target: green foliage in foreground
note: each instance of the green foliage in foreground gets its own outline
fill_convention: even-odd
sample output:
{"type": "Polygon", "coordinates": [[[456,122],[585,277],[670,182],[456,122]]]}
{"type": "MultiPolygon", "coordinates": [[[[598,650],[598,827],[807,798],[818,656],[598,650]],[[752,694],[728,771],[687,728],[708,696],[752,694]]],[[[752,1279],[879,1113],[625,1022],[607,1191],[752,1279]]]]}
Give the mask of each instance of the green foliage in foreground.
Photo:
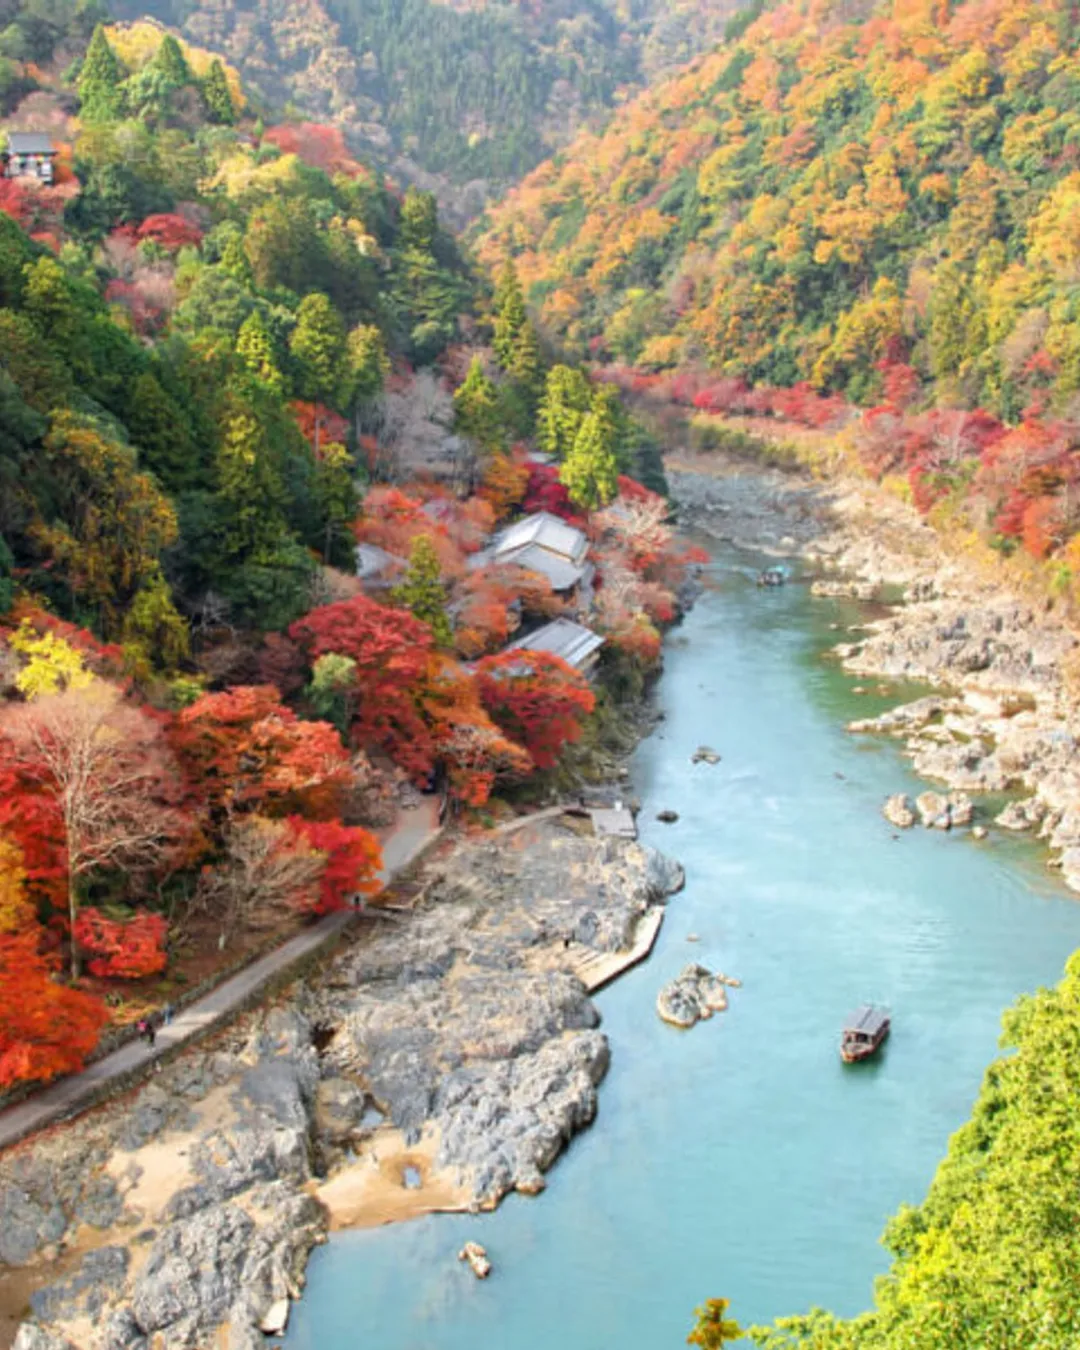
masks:
{"type": "Polygon", "coordinates": [[[1060,986],[1023,999],[1005,1015],[1002,1048],[1015,1051],[990,1065],[970,1121],[955,1134],[922,1206],[902,1209],[886,1228],[885,1242],[895,1258],[891,1271],[877,1283],[874,1311],[848,1322],[821,1311],[779,1321],[774,1328],[752,1328],[751,1337],[762,1350],[1074,1350],[1080,1342],[1080,955],[1071,958],[1060,986]]]}

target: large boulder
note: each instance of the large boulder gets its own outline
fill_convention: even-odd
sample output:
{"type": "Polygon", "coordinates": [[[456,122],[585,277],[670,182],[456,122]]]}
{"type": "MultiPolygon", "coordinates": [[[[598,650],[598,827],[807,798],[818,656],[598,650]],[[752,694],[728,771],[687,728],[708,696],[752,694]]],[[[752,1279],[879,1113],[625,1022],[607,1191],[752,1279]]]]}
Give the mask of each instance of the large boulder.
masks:
{"type": "Polygon", "coordinates": [[[882,812],[886,820],[897,828],[904,829],[911,828],[916,822],[916,815],[909,796],[903,793],[897,793],[890,796],[883,805],[882,812]]]}
{"type": "Polygon", "coordinates": [[[1044,809],[1035,797],[1024,800],[1010,802],[995,818],[995,823],[1000,827],[1011,831],[1020,832],[1027,831],[1039,823],[1045,814],[1044,809]]]}
{"type": "Polygon", "coordinates": [[[722,975],[715,975],[703,966],[689,963],[677,977],[662,987],[657,997],[657,1012],[664,1021],[681,1028],[690,1028],[700,1020],[710,1018],[714,1012],[727,1010],[727,985],[737,983],[722,975]]]}
{"type": "Polygon", "coordinates": [[[969,825],[973,816],[973,805],[969,796],[963,792],[956,791],[945,794],[927,791],[917,796],[915,805],[922,823],[924,827],[949,830],[955,826],[969,825]]]}

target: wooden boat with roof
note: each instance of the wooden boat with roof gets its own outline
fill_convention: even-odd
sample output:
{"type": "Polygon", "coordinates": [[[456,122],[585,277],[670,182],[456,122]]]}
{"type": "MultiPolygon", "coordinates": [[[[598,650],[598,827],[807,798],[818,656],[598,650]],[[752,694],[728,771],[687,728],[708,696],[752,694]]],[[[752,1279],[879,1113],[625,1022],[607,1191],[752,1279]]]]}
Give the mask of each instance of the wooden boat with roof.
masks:
{"type": "Polygon", "coordinates": [[[871,1005],[862,1005],[845,1020],[840,1049],[841,1059],[846,1063],[853,1063],[869,1058],[877,1052],[889,1033],[891,1024],[889,1015],[884,1009],[871,1005]]]}

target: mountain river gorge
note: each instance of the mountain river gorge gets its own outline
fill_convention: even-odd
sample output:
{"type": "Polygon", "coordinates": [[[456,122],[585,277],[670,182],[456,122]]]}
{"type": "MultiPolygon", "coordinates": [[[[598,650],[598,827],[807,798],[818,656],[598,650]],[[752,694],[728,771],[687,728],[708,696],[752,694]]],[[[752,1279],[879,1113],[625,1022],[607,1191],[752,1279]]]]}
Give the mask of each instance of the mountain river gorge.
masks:
{"type": "Polygon", "coordinates": [[[573,1142],[540,1198],[510,1197],[493,1215],[438,1215],[396,1226],[337,1235],[311,1258],[307,1290],[286,1339],[287,1350],[475,1350],[513,1345],[516,1350],[658,1350],[683,1344],[696,1304],[724,1295],[743,1326],[820,1304],[849,1315],[869,1306],[874,1279],[888,1264],[878,1238],[900,1204],[920,1201],[952,1133],[966,1118],[996,1045],[1001,1012],[1018,994],[1058,980],[1067,955],[1080,944],[1080,906],[1047,870],[1036,846],[992,830],[988,840],[918,829],[897,835],[880,813],[889,793],[922,789],[892,741],[846,733],[845,724],[913,695],[911,688],[859,695],[828,651],[841,628],[860,622],[867,610],[851,601],[811,599],[804,583],[762,591],[754,583],[760,558],[714,543],[705,593],[670,639],[657,696],[664,718],[631,763],[643,838],[679,858],[687,870],[686,890],[673,898],[653,957],[597,996],[613,1055],[595,1126],[573,1142]],[[655,1012],[656,991],[691,960],[740,978],[728,1011],[686,1033],[662,1023],[655,1012]],[[845,1013],[864,1000],[892,1008],[893,1034],[876,1061],[846,1069],[836,1052],[845,1013]],[[454,1256],[470,1237],[484,1244],[495,1266],[491,1279],[478,1283],[454,1256]],[[721,752],[719,764],[690,763],[701,742],[721,752]],[[664,808],[679,813],[674,825],[655,821],[664,808]]]}

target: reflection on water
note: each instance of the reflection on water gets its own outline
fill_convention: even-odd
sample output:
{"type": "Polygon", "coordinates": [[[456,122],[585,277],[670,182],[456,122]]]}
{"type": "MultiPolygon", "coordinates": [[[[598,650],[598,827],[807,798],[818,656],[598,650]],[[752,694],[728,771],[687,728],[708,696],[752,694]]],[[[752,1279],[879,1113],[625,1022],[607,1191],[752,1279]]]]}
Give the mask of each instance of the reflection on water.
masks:
{"type": "Polygon", "coordinates": [[[951,1132],[964,1120],[995,1047],[1001,1011],[1018,993],[1057,979],[1067,954],[1080,943],[1080,908],[1045,871],[1031,844],[912,831],[898,838],[879,812],[889,792],[919,789],[895,743],[851,737],[842,725],[888,706],[888,698],[850,693],[853,684],[822,651],[865,613],[850,602],[810,601],[805,585],[758,589],[756,560],[728,553],[718,560],[712,585],[669,646],[659,697],[667,719],[636,755],[635,774],[644,837],[685,862],[688,889],[673,899],[655,956],[599,997],[614,1056],[596,1124],[556,1166],[540,1199],[512,1198],[490,1217],[436,1216],[392,1229],[337,1236],[311,1260],[308,1289],[287,1339],[288,1350],[502,1350],[658,1350],[683,1344],[694,1304],[711,1295],[726,1295],[744,1323],[823,1304],[845,1314],[864,1308],[887,1258],[877,1241],[889,1213],[922,1195],[951,1132]],[[743,979],[728,1012],[684,1034],[659,1022],[653,1006],[658,987],[692,958],[743,979]],[[842,1066],[837,1050],[843,1016],[865,1000],[891,1007],[893,1031],[880,1057],[860,1066],[842,1066]],[[480,1283],[454,1257],[468,1236],[484,1242],[496,1269],[480,1283]],[[690,765],[690,754],[703,742],[722,752],[719,765],[690,765]],[[674,826],[654,822],[664,807],[679,812],[674,826]]]}

